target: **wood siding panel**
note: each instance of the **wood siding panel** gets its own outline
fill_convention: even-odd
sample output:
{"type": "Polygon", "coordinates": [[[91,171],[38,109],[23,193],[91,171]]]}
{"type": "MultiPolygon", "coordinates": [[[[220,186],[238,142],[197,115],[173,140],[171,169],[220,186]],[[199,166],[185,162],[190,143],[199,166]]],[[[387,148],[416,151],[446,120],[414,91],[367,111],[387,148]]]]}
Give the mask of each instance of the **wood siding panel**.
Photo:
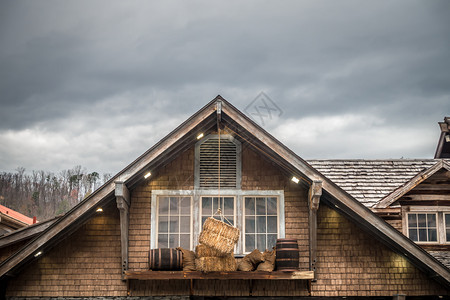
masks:
{"type": "Polygon", "coordinates": [[[389,296],[395,294],[405,294],[409,296],[432,295],[447,295],[448,291],[435,282],[427,277],[402,256],[392,251],[380,243],[375,241],[372,237],[364,232],[337,212],[322,204],[319,209],[318,224],[317,282],[312,284],[312,296],[389,296]]]}
{"type": "Polygon", "coordinates": [[[64,240],[60,244],[34,261],[22,272],[17,277],[9,279],[6,296],[14,297],[73,297],[96,296],[127,296],[127,284],[121,280],[121,267],[120,232],[118,211],[114,204],[104,209],[103,213],[95,216],[72,235],[64,240]]]}

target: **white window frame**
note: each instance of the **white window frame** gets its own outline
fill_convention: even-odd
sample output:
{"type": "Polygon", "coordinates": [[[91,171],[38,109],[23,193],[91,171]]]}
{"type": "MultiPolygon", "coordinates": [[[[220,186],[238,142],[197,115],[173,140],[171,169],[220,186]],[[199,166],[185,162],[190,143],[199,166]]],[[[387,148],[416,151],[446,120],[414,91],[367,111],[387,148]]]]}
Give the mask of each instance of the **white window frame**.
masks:
{"type": "MultiPolygon", "coordinates": [[[[233,224],[236,224],[237,215],[236,217],[237,212],[236,203],[237,203],[236,198],[237,198],[236,196],[224,195],[223,196],[221,193],[220,198],[223,198],[228,197],[233,198],[233,224]]],[[[217,195],[201,195],[199,201],[200,207],[199,218],[198,223],[199,221],[201,225],[202,224],[203,210],[202,202],[202,198],[211,197],[211,198],[220,197],[217,195]]],[[[214,211],[213,214],[215,213],[214,211]]]]}
{"type": "Polygon", "coordinates": [[[444,214],[450,214],[450,206],[408,206],[406,207],[402,207],[402,220],[403,234],[409,238],[409,233],[408,214],[412,213],[417,214],[423,213],[424,214],[437,214],[436,220],[437,224],[436,223],[437,229],[437,242],[421,242],[419,241],[414,243],[425,245],[439,245],[450,244],[450,242],[446,241],[445,229],[445,225],[444,214]]]}
{"type": "MultiPolygon", "coordinates": [[[[264,195],[265,196],[259,195],[245,195],[242,200],[243,206],[242,210],[243,214],[242,218],[243,222],[242,227],[242,246],[244,250],[245,248],[245,216],[246,218],[245,209],[245,198],[262,198],[260,197],[266,198],[273,197],[277,199],[277,238],[285,238],[283,233],[283,237],[280,237],[280,199],[278,196],[264,195]]],[[[246,253],[250,253],[248,252],[243,252],[246,253]]],[[[267,231],[266,234],[267,236],[267,231]]]]}
{"type": "MultiPolygon", "coordinates": [[[[416,215],[420,214],[431,215],[435,215],[436,227],[436,241],[421,241],[419,240],[414,242],[418,244],[434,244],[439,243],[440,238],[439,237],[439,225],[438,214],[434,212],[408,212],[406,215],[407,229],[408,235],[407,235],[409,238],[409,215],[416,215]]],[[[429,239],[428,234],[428,225],[427,223],[425,228],[419,227],[417,227],[418,230],[423,229],[427,230],[427,239],[429,239]]],[[[418,240],[419,238],[419,233],[418,235],[418,240]]],[[[428,217],[426,217],[427,219],[428,221],[428,217]]]]}
{"type": "MultiPolygon", "coordinates": [[[[219,195],[219,191],[217,190],[205,189],[207,190],[152,190],[151,199],[151,228],[150,245],[152,249],[157,248],[157,235],[158,231],[157,222],[158,213],[157,208],[157,196],[192,196],[192,206],[191,210],[193,223],[192,225],[191,240],[191,247],[194,248],[197,244],[201,228],[201,204],[200,200],[202,196],[215,197],[219,195]]],[[[285,209],[284,190],[243,190],[228,189],[224,190],[220,190],[220,196],[235,196],[235,226],[240,229],[241,235],[236,247],[236,254],[245,254],[243,251],[243,235],[245,231],[243,231],[243,220],[244,197],[278,197],[278,238],[285,238],[285,209]]]]}
{"type": "MultiPolygon", "coordinates": [[[[158,223],[159,214],[159,203],[158,198],[165,197],[186,197],[190,198],[191,205],[190,210],[190,216],[192,221],[193,196],[183,195],[178,195],[172,194],[174,195],[157,195],[159,196],[155,198],[155,227],[153,228],[156,228],[155,233],[156,233],[154,242],[155,246],[151,248],[155,248],[159,247],[158,244],[159,222],[158,223]]],[[[191,221],[189,233],[190,235],[190,248],[192,248],[193,244],[192,230],[193,230],[192,226],[192,222],[191,221]]],[[[152,213],[153,211],[153,206],[152,208],[152,213]]],[[[170,234],[170,231],[167,233],[170,234]]],[[[177,233],[180,234],[180,232],[177,233]]]]}
{"type": "MultiPolygon", "coordinates": [[[[443,241],[442,239],[444,245],[445,244],[450,244],[450,239],[448,242],[447,239],[446,233],[447,225],[445,220],[445,215],[450,215],[450,211],[447,212],[443,212],[443,241]]],[[[448,224],[449,225],[450,227],[450,224],[448,224]]]]}

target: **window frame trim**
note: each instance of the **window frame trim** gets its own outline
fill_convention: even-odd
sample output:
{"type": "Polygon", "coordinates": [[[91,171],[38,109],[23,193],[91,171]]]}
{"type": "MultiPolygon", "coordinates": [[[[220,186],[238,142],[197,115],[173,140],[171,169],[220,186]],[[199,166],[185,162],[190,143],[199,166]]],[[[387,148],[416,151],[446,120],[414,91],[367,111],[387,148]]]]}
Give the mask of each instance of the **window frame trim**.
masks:
{"type": "MultiPolygon", "coordinates": [[[[192,225],[191,239],[193,248],[200,235],[201,214],[200,207],[200,200],[202,196],[218,196],[219,192],[218,189],[196,189],[192,190],[151,190],[151,217],[150,244],[150,249],[155,249],[157,242],[157,197],[160,196],[191,196],[193,208],[191,208],[193,224],[192,225]]],[[[220,196],[234,196],[236,200],[235,206],[236,212],[236,221],[235,226],[242,232],[236,247],[236,254],[244,254],[243,239],[242,228],[243,230],[243,211],[244,205],[243,201],[245,196],[269,196],[278,197],[279,201],[279,215],[278,238],[285,238],[285,207],[284,190],[262,190],[220,189],[220,196]]]]}
{"type": "MultiPolygon", "coordinates": [[[[435,241],[413,241],[414,243],[419,244],[440,244],[440,227],[439,222],[440,224],[438,212],[428,211],[411,211],[406,213],[406,221],[407,229],[406,227],[407,237],[411,239],[409,236],[409,226],[408,217],[410,214],[419,215],[417,214],[422,214],[429,215],[427,214],[433,215],[433,213],[436,217],[436,234],[437,240],[435,241]]],[[[428,226],[424,229],[428,230],[428,226]]],[[[418,230],[421,227],[417,227],[418,230]]],[[[427,232],[427,236],[428,238],[428,234],[427,232]]]]}

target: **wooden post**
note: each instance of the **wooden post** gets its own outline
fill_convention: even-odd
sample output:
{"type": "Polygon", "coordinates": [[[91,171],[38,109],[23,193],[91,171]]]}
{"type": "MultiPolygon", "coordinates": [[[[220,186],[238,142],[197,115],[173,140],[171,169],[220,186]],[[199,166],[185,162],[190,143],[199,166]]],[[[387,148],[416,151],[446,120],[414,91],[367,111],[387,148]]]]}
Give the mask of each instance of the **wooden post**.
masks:
{"type": "Polygon", "coordinates": [[[122,269],[122,276],[124,276],[125,271],[128,270],[128,241],[129,217],[130,195],[129,191],[124,182],[116,181],[115,184],[115,192],[117,207],[120,212],[120,220],[121,242],[122,269]]]}
{"type": "MultiPolygon", "coordinates": [[[[313,181],[310,187],[309,192],[308,200],[309,210],[309,238],[310,270],[314,272],[316,267],[317,251],[317,212],[319,207],[320,199],[322,192],[322,181],[313,181]]],[[[314,273],[314,281],[316,278],[315,271],[314,273]]]]}

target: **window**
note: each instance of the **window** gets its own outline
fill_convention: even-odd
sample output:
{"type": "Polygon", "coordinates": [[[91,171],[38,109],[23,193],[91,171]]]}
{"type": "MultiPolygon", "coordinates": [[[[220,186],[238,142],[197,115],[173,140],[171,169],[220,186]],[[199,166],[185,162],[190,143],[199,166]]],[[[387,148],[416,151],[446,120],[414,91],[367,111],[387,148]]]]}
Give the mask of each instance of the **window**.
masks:
{"type": "Polygon", "coordinates": [[[245,249],[244,252],[250,252],[254,249],[258,249],[263,252],[266,249],[270,249],[275,246],[278,235],[278,202],[276,197],[245,197],[244,205],[245,233],[244,240],[245,249]]]}
{"type": "Polygon", "coordinates": [[[408,234],[409,238],[416,242],[438,242],[437,229],[437,213],[408,213],[408,234]]]}
{"type": "Polygon", "coordinates": [[[261,250],[270,249],[276,244],[276,238],[285,238],[284,195],[284,190],[251,190],[229,189],[221,190],[219,198],[216,190],[197,190],[152,190],[151,215],[151,248],[180,246],[184,248],[193,250],[197,244],[204,220],[208,217],[213,216],[219,207],[228,220],[242,232],[235,249],[235,254],[245,254],[256,248],[261,250]]]}
{"type": "Polygon", "coordinates": [[[216,213],[220,207],[222,214],[226,218],[225,222],[230,225],[234,226],[235,222],[235,204],[234,197],[202,197],[201,201],[202,213],[201,211],[202,221],[202,227],[205,221],[208,217],[213,217],[219,220],[222,218],[216,213]]]}
{"type": "Polygon", "coordinates": [[[450,243],[450,213],[444,213],[445,231],[445,241],[448,243],[450,243]]]}
{"type": "Polygon", "coordinates": [[[157,247],[162,248],[174,248],[180,246],[189,249],[191,248],[191,197],[173,196],[157,197],[158,220],[157,222],[158,226],[157,230],[158,234],[157,239],[157,247]]]}

